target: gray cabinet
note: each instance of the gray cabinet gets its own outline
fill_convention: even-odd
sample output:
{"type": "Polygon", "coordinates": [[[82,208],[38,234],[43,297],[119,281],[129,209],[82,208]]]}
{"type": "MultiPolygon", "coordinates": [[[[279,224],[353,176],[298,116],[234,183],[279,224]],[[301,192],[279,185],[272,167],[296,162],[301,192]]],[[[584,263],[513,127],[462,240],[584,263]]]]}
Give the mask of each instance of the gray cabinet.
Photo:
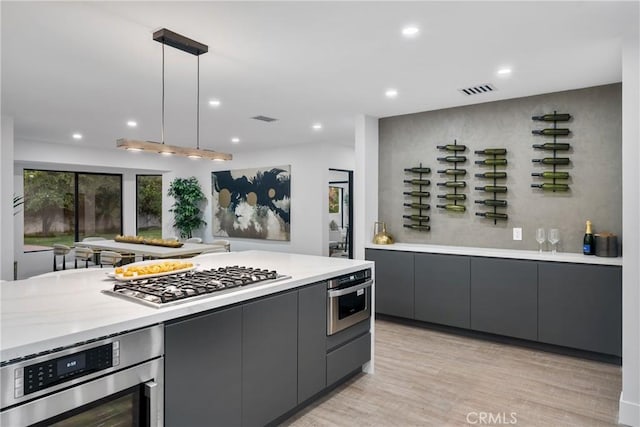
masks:
{"type": "Polygon", "coordinates": [[[237,307],[170,324],[165,326],[165,423],[166,427],[199,426],[208,426],[215,420],[216,425],[237,426],[241,425],[241,356],[242,352],[241,333],[242,308],[237,307]]]}
{"type": "Polygon", "coordinates": [[[371,360],[371,334],[367,333],[332,351],[327,354],[327,384],[332,385],[349,374],[357,370],[361,369],[362,365],[371,360]]]}
{"type": "Polygon", "coordinates": [[[491,258],[471,258],[471,329],[481,331],[530,340],[537,340],[537,262],[491,258]]]}
{"type": "Polygon", "coordinates": [[[414,318],[414,253],[384,250],[366,249],[366,259],[375,262],[375,285],[376,289],[375,310],[378,313],[408,318],[414,318]]]}
{"type": "Polygon", "coordinates": [[[415,254],[415,319],[435,323],[463,328],[470,328],[470,258],[450,255],[428,254],[415,254]]]}
{"type": "Polygon", "coordinates": [[[622,333],[621,327],[622,319],[621,307],[622,305],[621,268],[613,266],[583,265],[545,262],[539,264],[539,340],[543,342],[614,355],[621,356],[622,333]]]}
{"type": "Polygon", "coordinates": [[[298,290],[298,397],[297,402],[302,403],[324,389],[326,385],[326,344],[327,338],[326,334],[327,286],[325,281],[311,286],[298,290]]]}
{"type": "Polygon", "coordinates": [[[242,306],[242,425],[247,426],[263,426],[294,408],[297,404],[298,296],[298,292],[290,292],[258,300],[242,306]]]}

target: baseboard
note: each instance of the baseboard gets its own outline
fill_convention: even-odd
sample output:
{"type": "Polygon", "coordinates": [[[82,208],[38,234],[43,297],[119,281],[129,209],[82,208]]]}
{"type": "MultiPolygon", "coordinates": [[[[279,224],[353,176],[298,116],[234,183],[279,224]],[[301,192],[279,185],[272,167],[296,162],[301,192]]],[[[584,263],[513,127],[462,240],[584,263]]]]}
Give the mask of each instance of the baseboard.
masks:
{"type": "Polygon", "coordinates": [[[640,427],[640,403],[625,401],[623,397],[623,393],[621,393],[619,403],[619,412],[618,423],[624,425],[635,427],[640,427]]]}

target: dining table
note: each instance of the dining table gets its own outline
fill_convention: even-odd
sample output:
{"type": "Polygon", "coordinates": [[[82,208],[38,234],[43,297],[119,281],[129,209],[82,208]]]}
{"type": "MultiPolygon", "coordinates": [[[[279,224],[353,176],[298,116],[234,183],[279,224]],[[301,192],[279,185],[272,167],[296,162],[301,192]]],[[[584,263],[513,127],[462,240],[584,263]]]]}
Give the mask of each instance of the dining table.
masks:
{"type": "Polygon", "coordinates": [[[120,242],[113,240],[97,240],[93,241],[87,241],[75,242],[75,246],[87,247],[96,250],[107,250],[125,254],[133,254],[141,256],[144,258],[154,258],[158,259],[173,258],[189,256],[194,256],[209,250],[219,250],[222,246],[217,244],[195,243],[189,243],[185,242],[181,247],[170,247],[155,245],[120,242]]]}

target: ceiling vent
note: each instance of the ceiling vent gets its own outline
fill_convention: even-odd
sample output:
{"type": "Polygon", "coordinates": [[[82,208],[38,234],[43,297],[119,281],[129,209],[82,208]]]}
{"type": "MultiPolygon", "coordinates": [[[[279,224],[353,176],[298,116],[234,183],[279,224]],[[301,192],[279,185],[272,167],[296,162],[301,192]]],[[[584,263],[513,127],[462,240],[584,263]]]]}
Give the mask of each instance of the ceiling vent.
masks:
{"type": "Polygon", "coordinates": [[[278,120],[275,118],[273,118],[261,115],[256,116],[251,118],[253,119],[266,122],[272,122],[278,120]]]}
{"type": "Polygon", "coordinates": [[[495,86],[491,84],[488,83],[484,84],[478,85],[471,87],[458,89],[462,94],[467,95],[476,95],[480,94],[489,93],[497,90],[495,86]]]}

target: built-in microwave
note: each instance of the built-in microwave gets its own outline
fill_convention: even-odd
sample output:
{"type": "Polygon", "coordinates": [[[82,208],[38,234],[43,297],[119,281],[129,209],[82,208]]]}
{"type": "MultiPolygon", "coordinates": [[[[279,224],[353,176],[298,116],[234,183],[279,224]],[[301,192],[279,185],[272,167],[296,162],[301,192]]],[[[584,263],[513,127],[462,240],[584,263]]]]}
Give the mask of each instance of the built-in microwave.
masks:
{"type": "Polygon", "coordinates": [[[332,335],[366,319],[371,318],[371,287],[373,284],[371,277],[371,269],[365,269],[329,280],[327,287],[327,335],[332,335]]]}

